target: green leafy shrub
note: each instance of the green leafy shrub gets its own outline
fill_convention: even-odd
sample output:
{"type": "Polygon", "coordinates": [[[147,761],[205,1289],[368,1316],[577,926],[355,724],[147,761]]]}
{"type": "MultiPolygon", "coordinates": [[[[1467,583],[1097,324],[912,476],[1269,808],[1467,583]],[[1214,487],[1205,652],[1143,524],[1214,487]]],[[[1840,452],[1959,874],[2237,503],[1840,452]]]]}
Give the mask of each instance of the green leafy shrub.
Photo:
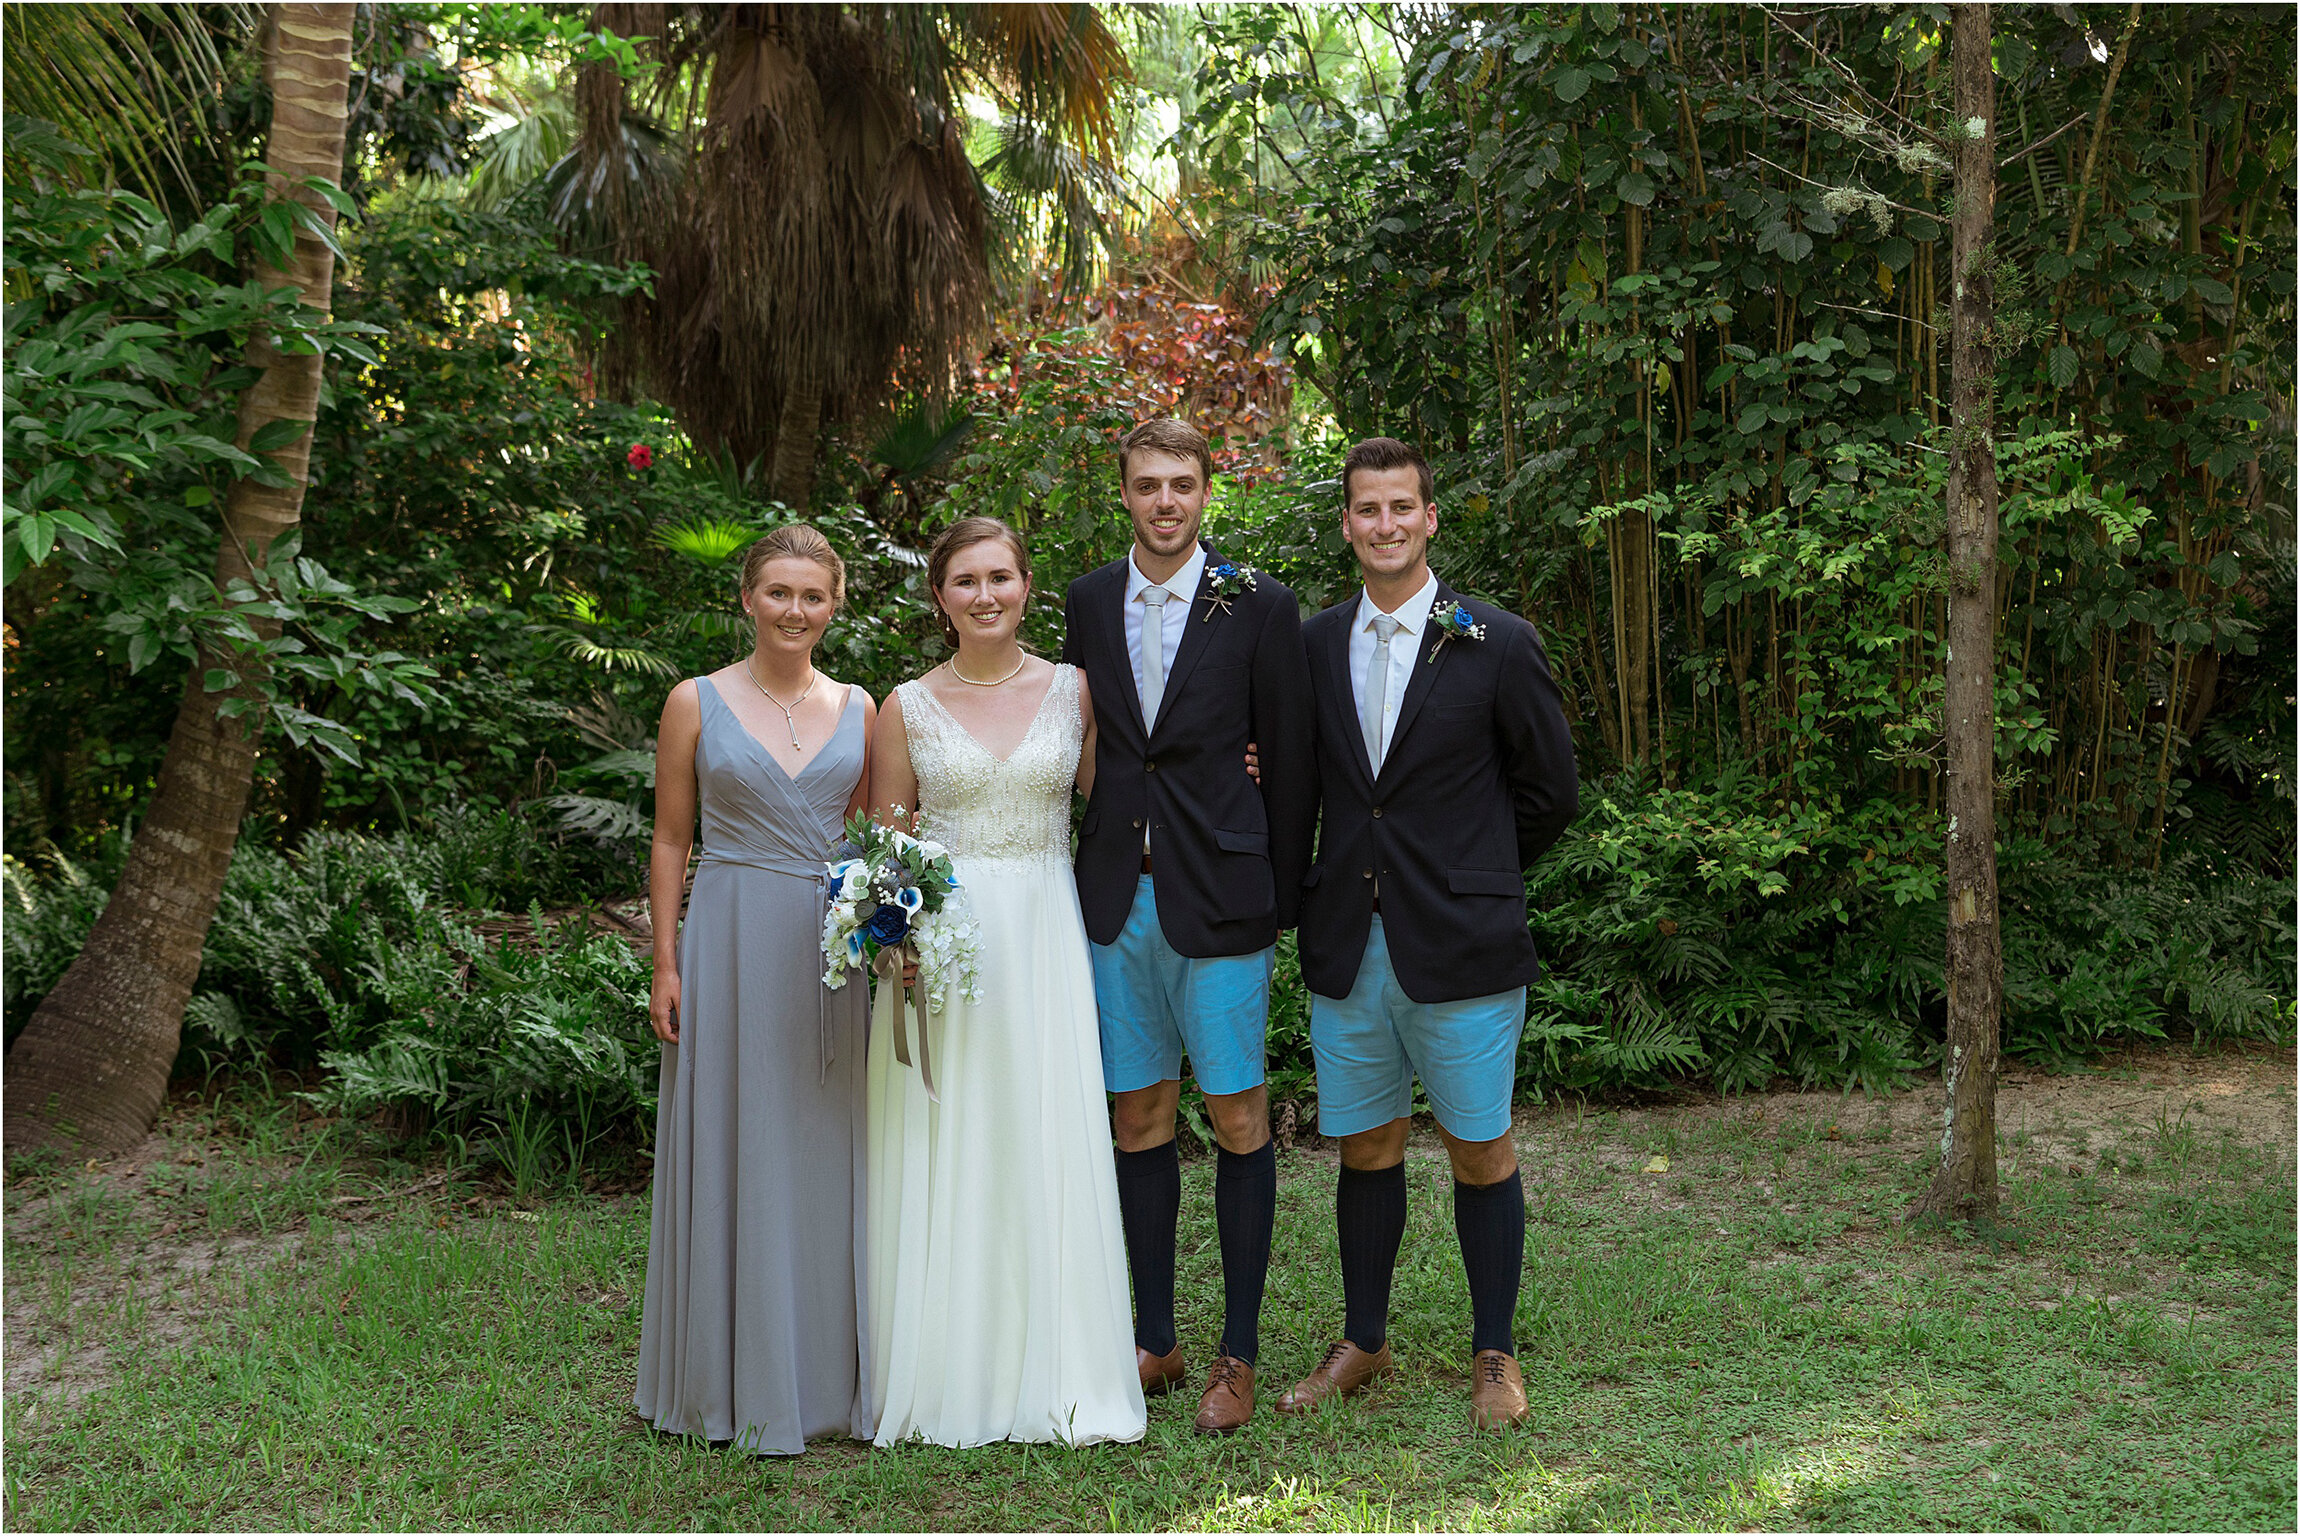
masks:
{"type": "Polygon", "coordinates": [[[2198,851],[2185,852],[2154,871],[2121,869],[2027,842],[2003,850],[2003,918],[2006,950],[2004,1036],[2006,1050],[2056,1064],[2083,1056],[2114,1040],[2155,1037],[2184,1026],[2199,1040],[2221,1037],[2288,1039],[2293,1016],[2290,982],[2296,952],[2291,880],[2198,851]]]}
{"type": "Polygon", "coordinates": [[[1532,927],[1547,970],[1534,988],[1521,1071],[1529,1089],[1647,1085],[1700,1071],[1728,1093],[1761,1086],[1782,1070],[1811,1082],[1889,1088],[1917,1066],[1919,1027],[1940,992],[1943,942],[1938,854],[1881,801],[1837,811],[1817,806],[1780,809],[1752,773],[1729,770],[1701,788],[1667,789],[1623,774],[1584,788],[1580,819],[1531,875],[1532,927]]]}
{"type": "Polygon", "coordinates": [[[342,1030],[360,1045],[321,1053],[330,1080],[311,1097],[321,1105],[355,1115],[385,1108],[409,1109],[443,1126],[486,1127],[495,1136],[497,1157],[523,1182],[555,1158],[541,1154],[537,1142],[563,1152],[566,1166],[579,1165],[588,1146],[615,1129],[629,1129],[643,1142],[652,1132],[659,1049],[645,1020],[650,972],[626,941],[574,921],[551,924],[533,910],[536,947],[527,950],[506,940],[492,944],[436,910],[397,946],[375,940],[341,1004],[381,1021],[342,1030]]]}
{"type": "MultiPolygon", "coordinates": [[[[649,973],[626,938],[594,933],[581,919],[547,920],[542,907],[597,895],[599,862],[579,841],[551,836],[517,813],[475,809],[443,814],[427,832],[378,838],[321,829],[288,855],[244,841],[237,852],[206,944],[197,991],[187,1009],[180,1068],[266,1061],[323,1068],[316,1101],[349,1114],[396,1108],[404,1125],[486,1135],[514,1174],[579,1163],[586,1148],[607,1134],[651,1135],[657,1049],[645,1018],[649,973]],[[483,917],[525,904],[532,943],[482,933],[483,917]]],[[[41,874],[11,859],[5,867],[6,1012],[12,1034],[68,965],[105,902],[118,853],[91,865],[58,858],[41,874]]]]}
{"type": "MultiPolygon", "coordinates": [[[[1881,798],[1843,811],[1774,808],[1749,775],[1728,773],[1699,790],[1666,790],[1622,776],[1584,787],[1581,818],[1530,876],[1531,923],[1547,972],[1532,990],[1520,1085],[1531,1091],[1659,1084],[1673,1077],[1703,1075],[1726,1093],[1758,1088],[1782,1072],[1808,1084],[1887,1090],[1937,1053],[1945,1007],[1940,859],[1936,841],[1881,798]]],[[[2153,872],[2115,866],[2102,852],[2014,839],[2001,852],[2006,1052],[2054,1066],[2177,1029],[2195,1038],[2287,1038],[2294,1014],[2289,985],[2296,950],[2289,878],[2237,861],[2184,852],[2153,872]]]]}
{"type": "Polygon", "coordinates": [[[124,861],[127,837],[124,831],[98,847],[95,858],[80,861],[56,855],[40,873],[11,856],[0,856],[0,898],[5,902],[4,918],[0,918],[0,1016],[4,1016],[6,1041],[11,1046],[39,1002],[64,974],[101,912],[124,861]]]}

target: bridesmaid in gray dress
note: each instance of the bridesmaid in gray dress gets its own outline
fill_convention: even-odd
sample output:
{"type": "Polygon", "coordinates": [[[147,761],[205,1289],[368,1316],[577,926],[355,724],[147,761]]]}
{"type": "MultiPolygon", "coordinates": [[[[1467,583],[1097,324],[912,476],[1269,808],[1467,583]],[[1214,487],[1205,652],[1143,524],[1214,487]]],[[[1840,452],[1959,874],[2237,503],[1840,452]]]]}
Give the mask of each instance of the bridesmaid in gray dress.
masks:
{"type": "Polygon", "coordinates": [[[799,1454],[811,1436],[873,1434],[875,1411],[862,1340],[865,985],[822,988],[823,871],[847,814],[863,805],[873,700],[816,672],[811,655],[843,595],[843,563],[816,529],[794,524],[770,532],[745,553],[742,602],[755,627],[755,647],[741,662],[673,689],[659,734],[650,888],[655,940],[651,1022],[663,1045],[649,1252],[634,1407],[654,1427],[766,1453],[799,1454]],[[703,844],[682,933],[678,906],[699,809],[703,844]]]}

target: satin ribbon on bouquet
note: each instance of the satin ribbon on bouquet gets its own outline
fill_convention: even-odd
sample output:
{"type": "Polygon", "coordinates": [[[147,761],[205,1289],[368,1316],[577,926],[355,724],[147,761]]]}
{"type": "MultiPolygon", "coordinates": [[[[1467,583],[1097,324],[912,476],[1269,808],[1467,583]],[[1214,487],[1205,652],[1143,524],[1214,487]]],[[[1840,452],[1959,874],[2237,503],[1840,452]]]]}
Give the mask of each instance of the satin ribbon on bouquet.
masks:
{"type": "Polygon", "coordinates": [[[873,972],[893,989],[893,1041],[896,1060],[905,1067],[913,1065],[907,1035],[906,1015],[915,1006],[918,1023],[918,1069],[929,1102],[940,1104],[933,1074],[929,1041],[928,1010],[923,982],[915,982],[908,989],[901,983],[904,964],[916,965],[918,957],[910,943],[882,947],[872,961],[873,972]]]}

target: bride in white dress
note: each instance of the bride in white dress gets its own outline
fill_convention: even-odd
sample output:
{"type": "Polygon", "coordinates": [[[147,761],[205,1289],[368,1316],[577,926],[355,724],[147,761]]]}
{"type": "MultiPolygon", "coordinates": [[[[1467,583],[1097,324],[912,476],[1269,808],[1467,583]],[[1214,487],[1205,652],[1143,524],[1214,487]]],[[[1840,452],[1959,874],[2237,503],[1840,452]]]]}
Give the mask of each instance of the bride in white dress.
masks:
{"type": "Polygon", "coordinates": [[[957,648],[952,660],[895,690],[881,712],[873,749],[872,803],[883,821],[900,805],[922,813],[929,833],[947,846],[980,929],[980,1003],[955,996],[925,1026],[939,1104],[929,1100],[918,1069],[894,1059],[894,989],[882,986],[874,1011],[866,1069],[869,1344],[878,1399],[875,1443],[969,1446],[1002,1440],[1077,1444],[1138,1440],[1145,1430],[1087,943],[1068,857],[1070,791],[1083,763],[1090,778],[1092,710],[1080,672],[1024,654],[1016,638],[1029,594],[1029,559],[1014,531],[993,519],[967,518],[946,531],[930,555],[929,580],[957,648]]]}

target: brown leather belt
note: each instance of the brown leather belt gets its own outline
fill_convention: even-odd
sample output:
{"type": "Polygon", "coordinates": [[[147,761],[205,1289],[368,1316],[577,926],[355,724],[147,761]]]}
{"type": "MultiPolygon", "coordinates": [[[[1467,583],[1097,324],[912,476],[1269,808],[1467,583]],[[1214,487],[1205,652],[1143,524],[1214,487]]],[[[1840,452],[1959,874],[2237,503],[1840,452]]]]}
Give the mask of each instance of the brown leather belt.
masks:
{"type": "Polygon", "coordinates": [[[1152,859],[1150,854],[1145,850],[1141,862],[1141,874],[1148,875],[1153,873],[1152,859]]]}

